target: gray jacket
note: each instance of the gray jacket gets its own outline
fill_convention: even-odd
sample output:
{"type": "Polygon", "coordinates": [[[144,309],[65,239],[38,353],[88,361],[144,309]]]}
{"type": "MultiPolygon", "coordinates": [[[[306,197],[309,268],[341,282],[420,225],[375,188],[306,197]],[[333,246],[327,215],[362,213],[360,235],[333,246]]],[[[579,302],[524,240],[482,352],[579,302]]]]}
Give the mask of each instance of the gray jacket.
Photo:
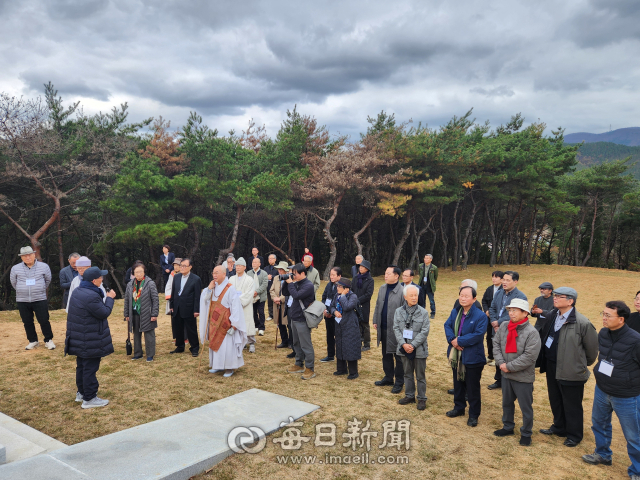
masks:
{"type": "Polygon", "coordinates": [[[507,294],[503,289],[499,289],[496,293],[493,299],[490,310],[490,322],[498,321],[499,324],[510,321],[510,318],[506,306],[508,306],[513,299],[519,299],[528,300],[525,294],[516,287],[507,294]]]}
{"type": "Polygon", "coordinates": [[[318,270],[314,267],[310,267],[308,271],[307,272],[307,279],[313,284],[314,292],[315,293],[316,293],[320,286],[320,276],[318,270]]]}
{"type": "Polygon", "coordinates": [[[52,277],[50,269],[48,265],[40,261],[36,260],[34,264],[31,268],[27,267],[25,263],[21,262],[13,266],[10,272],[10,280],[13,287],[16,291],[16,302],[28,302],[28,303],[47,300],[47,289],[51,281],[52,277]],[[27,281],[35,284],[31,285],[27,285],[27,281]]]}
{"type": "MultiPolygon", "coordinates": [[[[159,311],[159,299],[156,285],[150,277],[145,277],[145,280],[140,297],[140,332],[146,332],[157,328],[158,321],[151,322],[151,317],[158,317],[159,311]]],[[[127,285],[124,297],[124,316],[129,318],[129,328],[132,332],[133,300],[132,296],[135,280],[131,280],[127,285]]]]}
{"type": "Polygon", "coordinates": [[[533,325],[528,321],[516,327],[517,334],[516,341],[517,353],[505,353],[508,331],[509,322],[503,322],[494,336],[493,341],[493,350],[495,362],[497,367],[505,362],[509,373],[502,372],[502,376],[511,380],[524,383],[533,383],[535,379],[535,366],[541,346],[540,335],[533,325]]]}
{"type": "MultiPolygon", "coordinates": [[[[397,340],[393,329],[395,313],[398,308],[402,307],[404,301],[403,292],[403,287],[399,281],[396,286],[390,293],[388,298],[387,313],[387,328],[386,333],[387,351],[382,353],[396,354],[397,348],[397,340]]],[[[373,317],[373,322],[377,327],[377,346],[382,342],[382,321],[381,316],[388,285],[384,284],[379,290],[373,317]]]]}
{"type": "Polygon", "coordinates": [[[393,329],[397,343],[397,355],[405,356],[405,350],[401,347],[405,343],[410,343],[416,350],[416,358],[428,358],[428,344],[427,339],[430,328],[430,323],[429,314],[425,309],[418,305],[416,310],[412,317],[408,327],[407,326],[408,314],[406,308],[406,304],[402,307],[395,310],[393,329]],[[409,342],[405,342],[403,334],[405,329],[411,329],[413,332],[413,337],[409,342]]]}
{"type": "MultiPolygon", "coordinates": [[[[257,291],[260,302],[265,302],[267,299],[268,275],[264,270],[260,269],[258,272],[258,287],[257,291]]],[[[253,279],[255,277],[255,273],[252,269],[246,272],[253,279]]]]}

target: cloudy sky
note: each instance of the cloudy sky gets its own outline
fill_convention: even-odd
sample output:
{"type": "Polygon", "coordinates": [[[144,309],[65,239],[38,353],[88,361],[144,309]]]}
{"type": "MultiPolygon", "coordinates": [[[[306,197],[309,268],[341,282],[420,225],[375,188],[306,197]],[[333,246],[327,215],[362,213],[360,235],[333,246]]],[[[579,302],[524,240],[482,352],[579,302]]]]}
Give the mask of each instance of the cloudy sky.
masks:
{"type": "Polygon", "coordinates": [[[543,120],[551,129],[562,125],[568,133],[582,131],[598,133],[613,129],[640,125],[640,0],[490,1],[340,1],[304,2],[299,1],[115,0],[0,0],[0,91],[27,96],[41,95],[44,83],[52,81],[66,101],[81,100],[85,112],[93,113],[127,101],[133,120],[160,115],[179,127],[193,109],[203,116],[211,128],[241,130],[252,117],[274,136],[286,110],[297,104],[301,112],[313,115],[333,133],[356,135],[366,129],[366,118],[384,109],[403,121],[414,119],[435,127],[473,107],[475,119],[498,125],[520,111],[528,121],[543,120]]]}

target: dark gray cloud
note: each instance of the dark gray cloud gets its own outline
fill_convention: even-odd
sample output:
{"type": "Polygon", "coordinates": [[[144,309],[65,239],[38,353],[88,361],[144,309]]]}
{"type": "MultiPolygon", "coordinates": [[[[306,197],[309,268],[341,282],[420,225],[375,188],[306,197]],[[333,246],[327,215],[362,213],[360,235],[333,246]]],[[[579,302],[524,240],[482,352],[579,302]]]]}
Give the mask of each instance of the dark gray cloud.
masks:
{"type": "Polygon", "coordinates": [[[212,2],[208,0],[27,0],[20,2],[0,1],[4,27],[0,32],[0,89],[30,95],[41,93],[43,84],[51,80],[68,101],[81,100],[87,112],[128,100],[134,118],[162,115],[178,126],[193,109],[204,115],[214,129],[243,128],[252,116],[274,133],[286,110],[296,104],[331,129],[355,136],[366,128],[366,117],[385,109],[401,120],[413,119],[435,126],[474,107],[477,119],[499,125],[518,112],[533,121],[539,118],[553,126],[562,125],[573,131],[605,128],[614,119],[624,126],[638,116],[634,106],[639,104],[637,60],[640,49],[640,2],[633,0],[586,0],[560,3],[544,0],[531,4],[503,0],[484,4],[468,0],[449,2],[399,0],[391,5],[380,0],[353,2],[330,1],[319,3],[284,1],[212,2]]]}

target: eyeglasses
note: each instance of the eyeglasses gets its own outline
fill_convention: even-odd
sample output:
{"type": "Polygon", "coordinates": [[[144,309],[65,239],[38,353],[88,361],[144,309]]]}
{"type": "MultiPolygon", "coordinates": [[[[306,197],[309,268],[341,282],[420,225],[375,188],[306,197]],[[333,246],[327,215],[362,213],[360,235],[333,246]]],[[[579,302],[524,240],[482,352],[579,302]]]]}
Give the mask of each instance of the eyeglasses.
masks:
{"type": "Polygon", "coordinates": [[[181,263],[180,268],[188,268],[192,266],[190,265],[182,265],[181,263]]]}
{"type": "Polygon", "coordinates": [[[554,295],[554,298],[563,299],[567,299],[568,297],[564,295],[554,295]]]}
{"type": "Polygon", "coordinates": [[[603,311],[599,313],[602,318],[609,320],[607,319],[615,318],[619,318],[619,316],[613,316],[603,311]]]}

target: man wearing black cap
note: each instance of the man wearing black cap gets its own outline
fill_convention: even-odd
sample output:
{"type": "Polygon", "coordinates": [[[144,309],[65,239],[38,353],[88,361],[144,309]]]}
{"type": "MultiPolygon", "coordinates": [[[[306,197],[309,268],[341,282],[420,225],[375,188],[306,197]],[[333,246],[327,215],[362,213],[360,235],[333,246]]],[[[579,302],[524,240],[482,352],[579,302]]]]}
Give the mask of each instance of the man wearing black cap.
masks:
{"type": "Polygon", "coordinates": [[[106,406],[110,401],[97,397],[99,384],[96,375],[102,358],[114,352],[111,335],[107,319],[111,313],[114,304],[115,292],[111,290],[105,295],[102,289],[102,275],[107,274],[96,267],[90,267],[84,272],[82,281],[69,299],[66,337],[65,344],[65,354],[77,355],[76,379],[77,389],[76,402],[82,402],[82,409],[101,407],[106,406]]]}
{"type": "Polygon", "coordinates": [[[535,366],[540,368],[540,373],[546,373],[548,395],[553,417],[553,423],[549,429],[541,429],[540,432],[546,435],[554,435],[566,438],[564,445],[570,447],[578,446],[583,437],[583,405],[584,386],[590,375],[588,367],[596,361],[598,352],[598,337],[594,327],[588,318],[576,311],[577,291],[569,287],[561,287],[553,291],[554,307],[551,311],[544,311],[543,315],[547,320],[541,332],[542,347],[535,366]]]}
{"type": "Polygon", "coordinates": [[[370,345],[371,339],[369,317],[370,319],[370,303],[374,289],[374,281],[370,273],[371,263],[366,260],[362,260],[359,267],[359,274],[353,280],[353,286],[352,290],[358,297],[358,302],[361,307],[361,311],[362,317],[359,323],[362,345],[361,350],[366,351],[370,350],[370,345]]]}
{"type": "Polygon", "coordinates": [[[534,305],[531,311],[531,316],[536,318],[535,328],[539,332],[543,329],[546,319],[543,315],[543,311],[549,311],[553,309],[553,299],[552,295],[553,289],[553,285],[549,282],[544,282],[537,288],[539,288],[541,295],[534,300],[534,305]]]}

